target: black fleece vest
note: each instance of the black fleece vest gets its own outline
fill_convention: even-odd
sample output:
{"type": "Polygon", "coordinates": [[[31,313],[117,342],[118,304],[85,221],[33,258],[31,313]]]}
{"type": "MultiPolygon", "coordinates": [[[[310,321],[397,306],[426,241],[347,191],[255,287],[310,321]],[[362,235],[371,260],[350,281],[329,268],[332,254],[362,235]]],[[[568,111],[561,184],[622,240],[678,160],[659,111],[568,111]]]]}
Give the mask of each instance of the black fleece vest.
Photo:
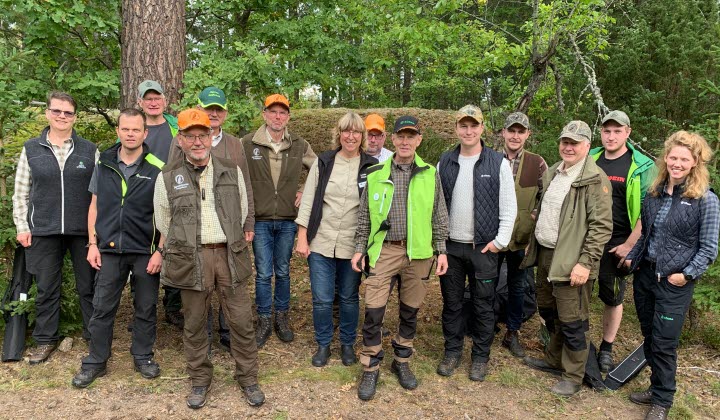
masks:
{"type": "Polygon", "coordinates": [[[72,131],[73,147],[67,158],[62,172],[51,146],[47,143],[47,134],[50,128],[46,128],[39,137],[28,140],[24,146],[31,173],[32,182],[29,198],[28,221],[32,236],[46,236],[60,234],[87,236],[87,215],[92,196],[88,188],[95,164],[96,145],[78,136],[74,130],[72,131]]]}
{"type": "MultiPolygon", "coordinates": [[[[474,197],[473,201],[474,215],[474,244],[479,245],[491,242],[497,235],[499,227],[499,195],[500,181],[499,177],[500,167],[503,159],[503,155],[487,147],[484,144],[479,158],[474,167],[473,178],[474,197]]],[[[458,161],[460,147],[459,145],[453,150],[445,153],[441,156],[439,164],[441,181],[448,210],[450,212],[454,187],[456,182],[460,167],[458,161]]]]}

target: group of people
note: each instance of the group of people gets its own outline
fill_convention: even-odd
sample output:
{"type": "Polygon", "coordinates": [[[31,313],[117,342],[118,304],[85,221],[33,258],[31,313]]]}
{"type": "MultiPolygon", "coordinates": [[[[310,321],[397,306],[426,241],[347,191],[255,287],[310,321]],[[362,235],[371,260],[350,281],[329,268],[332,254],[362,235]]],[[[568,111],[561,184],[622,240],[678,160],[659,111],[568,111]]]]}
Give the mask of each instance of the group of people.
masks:
{"type": "Polygon", "coordinates": [[[469,379],[484,381],[495,331],[495,298],[501,263],[507,263],[508,317],[502,345],[532,368],[561,375],[551,392],[565,397],[579,392],[589,351],[589,305],[595,281],[605,307],[598,363],[605,373],[614,367],[612,347],[621,322],[627,274],[634,272],[634,298],[652,376],[649,390],[630,395],[635,403],[651,405],[648,418],[665,418],[674,398],[678,340],[695,283],[717,256],[720,211],[717,197],[709,188],[707,164],[713,152],[698,134],[680,131],[670,136],[657,163],[630,144],[630,120],[622,110],[608,113],[599,128],[602,146],[591,150],[592,129],[583,121],[570,121],[558,136],[560,161],[549,168],[543,158],[524,147],[532,132],[528,116],[517,111],[508,115],[501,133],[505,147],[496,152],[481,139],[485,128],[482,110],[467,104],[454,114],[458,145],[443,154],[435,167],[415,153],[423,140],[420,121],[408,115],[395,119],[391,135],[394,153],[384,147],[388,135],[383,117],[346,112],[334,126],[332,148],[316,156],[308,142],[287,131],[291,105],[283,94],[268,95],[262,111],[263,126],[239,140],[221,129],[228,114],[225,93],[213,86],[199,93],[197,107],[181,111],[177,118],[165,113],[166,103],[160,83],[148,80],[138,86],[138,108],[121,110],[117,123],[118,143],[102,152],[75,133],[76,105],[72,97],[61,92],[50,93],[45,114],[50,126],[25,144],[18,162],[13,200],[17,239],[27,252],[27,269],[37,280],[35,347],[29,358],[31,364],[45,362],[57,346],[62,259],[70,250],[89,350],[71,384],[83,388],[105,373],[121,294],[130,278],[134,309],[131,352],[136,370],[146,379],[158,377],[161,369],[153,357],[160,283],[165,289],[165,320],[181,328],[191,387],[186,403],[193,409],[204,406],[212,381],[212,295],[216,291],[220,305],[220,346],[229,350],[236,363],[236,378],[249,405],[258,406],[266,399],[259,386],[257,349],[266,343],[274,329],[279,340],[291,342],[289,262],[293,253],[308,260],[317,348],[310,362],[319,368],[328,364],[336,324],[343,365],[357,364],[356,342],[359,320],[359,285],[365,283],[359,399],[374,398],[383,359],[383,325],[388,299],[396,289],[399,302],[399,328],[392,339],[393,357],[390,369],[405,390],[419,386],[409,362],[414,352],[417,318],[433,273],[441,278],[444,354],[436,373],[450,377],[461,363],[466,334],[472,338],[469,379]],[[543,359],[526,356],[518,333],[522,325],[526,270],[536,266],[538,311],[551,335],[543,359]],[[247,282],[253,273],[249,245],[255,261],[255,317],[247,282]],[[463,315],[466,287],[470,293],[470,315],[463,315]],[[300,184],[302,170],[309,170],[305,184],[300,184]]]}

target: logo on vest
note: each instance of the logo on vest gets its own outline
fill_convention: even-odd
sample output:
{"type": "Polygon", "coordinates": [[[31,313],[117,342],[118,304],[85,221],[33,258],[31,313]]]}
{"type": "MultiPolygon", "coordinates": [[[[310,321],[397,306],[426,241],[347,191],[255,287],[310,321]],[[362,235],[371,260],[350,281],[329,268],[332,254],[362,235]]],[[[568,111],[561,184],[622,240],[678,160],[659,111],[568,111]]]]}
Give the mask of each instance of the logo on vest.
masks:
{"type": "Polygon", "coordinates": [[[376,201],[380,200],[379,199],[379,193],[375,193],[373,196],[373,199],[376,201]]]}
{"type": "Polygon", "coordinates": [[[79,169],[87,169],[86,166],[85,166],[83,161],[80,161],[76,168],[79,169]]]}
{"type": "Polygon", "coordinates": [[[257,147],[253,149],[253,154],[252,159],[255,160],[261,160],[262,158],[261,154],[260,156],[260,151],[257,147]]]}
{"type": "Polygon", "coordinates": [[[689,202],[685,201],[681,201],[682,206],[683,205],[691,206],[693,205],[689,202]]]}
{"type": "Polygon", "coordinates": [[[481,174],[480,177],[483,178],[489,178],[492,176],[489,174],[481,174]]]}
{"type": "Polygon", "coordinates": [[[174,187],[175,190],[178,190],[183,189],[189,187],[189,184],[185,182],[183,175],[180,174],[175,177],[175,181],[176,185],[174,187]]]}
{"type": "Polygon", "coordinates": [[[359,182],[358,185],[359,188],[365,188],[365,187],[367,183],[367,181],[361,181],[363,182],[359,182]]]}

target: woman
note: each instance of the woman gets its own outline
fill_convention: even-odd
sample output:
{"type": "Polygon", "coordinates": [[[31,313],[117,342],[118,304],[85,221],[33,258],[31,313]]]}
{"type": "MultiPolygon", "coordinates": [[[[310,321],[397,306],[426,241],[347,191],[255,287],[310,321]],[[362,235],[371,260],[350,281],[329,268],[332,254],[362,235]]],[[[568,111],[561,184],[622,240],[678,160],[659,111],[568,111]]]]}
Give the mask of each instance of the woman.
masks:
{"type": "Polygon", "coordinates": [[[694,133],[680,131],[671,135],[665,143],[663,158],[658,160],[659,174],[651,186],[642,206],[642,235],[627,258],[626,265],[636,271],[634,278],[634,299],[644,339],[644,352],[652,371],[650,388],[646,391],[631,393],[630,400],[638,404],[652,405],[645,419],[666,419],[676,388],[677,348],[686,313],[691,302],[695,283],[717,256],[718,248],[719,200],[709,188],[709,175],[706,165],[713,154],[704,138],[694,133]]]}
{"type": "Polygon", "coordinates": [[[379,161],[363,152],[363,145],[366,139],[366,132],[362,118],[356,113],[348,112],[338,122],[333,131],[334,139],[334,149],[320,154],[310,170],[296,221],[298,228],[297,253],[308,259],[313,302],[313,320],[318,348],[312,359],[313,366],[320,367],[327,365],[330,354],[330,345],[334,329],[332,311],[333,302],[337,288],[340,304],[340,324],[341,358],[344,365],[349,366],[357,361],[353,346],[355,342],[359,315],[359,301],[358,294],[360,275],[351,268],[351,259],[354,253],[354,236],[356,230],[360,196],[366,183],[367,169],[379,161]]]}

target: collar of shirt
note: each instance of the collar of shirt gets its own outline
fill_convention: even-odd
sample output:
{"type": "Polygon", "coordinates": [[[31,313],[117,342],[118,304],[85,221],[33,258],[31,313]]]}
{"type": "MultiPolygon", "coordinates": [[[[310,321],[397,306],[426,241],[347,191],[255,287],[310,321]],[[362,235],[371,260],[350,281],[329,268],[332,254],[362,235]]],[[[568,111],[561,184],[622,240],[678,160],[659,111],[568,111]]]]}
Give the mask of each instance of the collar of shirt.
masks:
{"type": "MultiPolygon", "coordinates": [[[[46,135],[45,140],[48,145],[53,146],[55,145],[50,141],[49,136],[49,131],[46,135]]],[[[69,143],[73,144],[73,140],[72,137],[66,138],[68,139],[63,140],[63,145],[69,143]]],[[[62,147],[61,145],[60,147],[62,147]]]]}
{"type": "Polygon", "coordinates": [[[278,145],[282,144],[286,139],[287,137],[287,132],[288,134],[287,127],[283,133],[283,137],[281,138],[280,142],[275,142],[269,131],[266,126],[265,131],[266,137],[269,142],[278,145]]]}
{"type": "Polygon", "coordinates": [[[558,166],[556,173],[561,174],[568,176],[577,177],[580,173],[585,163],[584,160],[577,163],[568,169],[565,169],[565,162],[558,166]]]}
{"type": "Polygon", "coordinates": [[[212,147],[216,147],[219,143],[222,138],[222,129],[220,128],[218,135],[212,137],[212,147]]]}
{"type": "Polygon", "coordinates": [[[412,170],[415,164],[415,162],[414,161],[410,163],[406,164],[400,164],[396,163],[393,159],[392,164],[392,166],[395,168],[406,172],[412,170]]]}
{"type": "MultiPolygon", "coordinates": [[[[118,147],[116,155],[116,163],[121,164],[119,163],[124,163],[121,158],[121,153],[122,147],[118,147]]],[[[130,167],[132,166],[139,165],[143,157],[142,154],[131,164],[126,164],[126,167],[130,167]]]]}
{"type": "Polygon", "coordinates": [[[518,160],[521,158],[524,151],[524,149],[522,149],[519,151],[514,159],[512,159],[509,157],[505,148],[503,148],[503,154],[504,158],[512,162],[513,161],[518,160]]]}

